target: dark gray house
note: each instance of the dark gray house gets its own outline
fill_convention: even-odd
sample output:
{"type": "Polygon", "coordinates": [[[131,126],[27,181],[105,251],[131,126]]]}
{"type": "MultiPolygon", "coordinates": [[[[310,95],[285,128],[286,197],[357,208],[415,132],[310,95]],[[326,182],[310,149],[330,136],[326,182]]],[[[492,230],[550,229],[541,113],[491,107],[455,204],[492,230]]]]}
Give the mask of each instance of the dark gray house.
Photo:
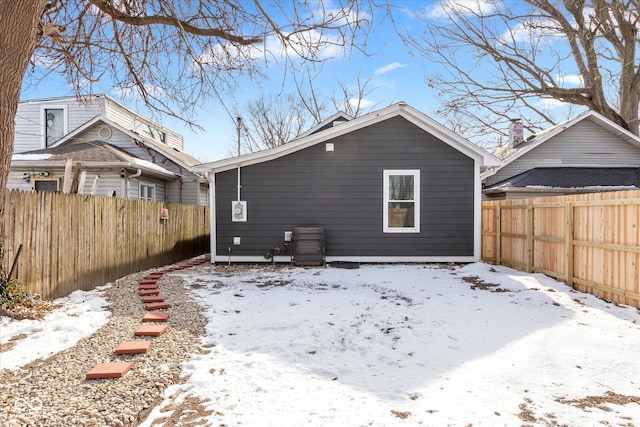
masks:
{"type": "Polygon", "coordinates": [[[211,228],[212,262],[265,262],[272,254],[277,262],[291,262],[292,244],[296,242],[296,229],[304,228],[324,231],[326,261],[401,262],[478,261],[480,254],[481,168],[499,165],[496,158],[404,103],[399,103],[357,118],[341,115],[330,123],[325,122],[287,144],[268,150],[200,165],[196,169],[208,173],[212,205],[211,228]]]}

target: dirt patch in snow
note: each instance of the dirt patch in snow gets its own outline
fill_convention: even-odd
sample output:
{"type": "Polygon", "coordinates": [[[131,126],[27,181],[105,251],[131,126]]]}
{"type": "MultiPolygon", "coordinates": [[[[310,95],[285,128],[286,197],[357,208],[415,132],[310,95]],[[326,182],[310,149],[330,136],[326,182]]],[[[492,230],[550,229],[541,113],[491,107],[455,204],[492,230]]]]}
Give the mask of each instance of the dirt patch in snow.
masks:
{"type": "Polygon", "coordinates": [[[471,289],[476,290],[488,290],[491,292],[512,292],[506,289],[500,288],[498,284],[484,282],[484,281],[475,276],[466,276],[461,279],[466,282],[471,284],[471,289]]]}
{"type": "Polygon", "coordinates": [[[557,402],[564,404],[571,405],[584,410],[587,408],[596,408],[608,412],[613,410],[606,404],[623,405],[634,403],[640,405],[640,396],[634,396],[618,394],[612,391],[608,391],[602,396],[589,396],[579,399],[572,399],[572,400],[561,398],[556,399],[557,402]]]}

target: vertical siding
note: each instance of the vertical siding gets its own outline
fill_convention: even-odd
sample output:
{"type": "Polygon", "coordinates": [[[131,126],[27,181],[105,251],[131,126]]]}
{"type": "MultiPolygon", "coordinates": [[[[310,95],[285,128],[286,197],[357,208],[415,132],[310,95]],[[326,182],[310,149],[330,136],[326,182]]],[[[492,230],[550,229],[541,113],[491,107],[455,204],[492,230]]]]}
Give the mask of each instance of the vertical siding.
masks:
{"type": "Polygon", "coordinates": [[[241,199],[247,201],[248,222],[231,222],[231,202],[236,199],[237,169],[216,174],[217,254],[226,254],[228,246],[232,247],[233,255],[261,255],[273,247],[283,242],[284,232],[300,226],[325,226],[328,256],[472,256],[474,239],[474,165],[473,160],[400,117],[396,117],[329,141],[335,144],[335,152],[325,152],[325,144],[321,143],[278,159],[242,168],[241,173],[241,199]],[[383,173],[384,169],[421,169],[421,192],[420,233],[383,233],[383,173]],[[242,245],[233,246],[233,236],[241,237],[242,245]]]}
{"type": "Polygon", "coordinates": [[[623,165],[640,165],[640,148],[633,146],[590,120],[586,119],[561,133],[502,168],[497,173],[486,180],[487,185],[491,185],[536,167],[586,166],[603,167],[619,167],[623,165]]]}
{"type": "Polygon", "coordinates": [[[202,183],[197,185],[199,186],[199,193],[198,204],[204,206],[208,206],[210,205],[209,201],[209,197],[208,184],[202,183]]]}

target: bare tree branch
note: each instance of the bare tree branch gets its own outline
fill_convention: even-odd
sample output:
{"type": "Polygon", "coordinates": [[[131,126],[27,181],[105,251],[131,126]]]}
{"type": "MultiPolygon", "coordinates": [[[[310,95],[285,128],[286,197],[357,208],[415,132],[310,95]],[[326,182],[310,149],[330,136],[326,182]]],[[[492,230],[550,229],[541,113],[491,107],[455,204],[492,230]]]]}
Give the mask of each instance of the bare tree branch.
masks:
{"type": "Polygon", "coordinates": [[[594,110],[638,135],[638,111],[640,87],[640,58],[638,54],[639,4],[638,0],[529,0],[520,3],[510,2],[481,3],[452,0],[442,0],[438,14],[424,17],[425,31],[421,33],[397,28],[403,39],[432,63],[434,72],[426,79],[430,86],[440,89],[442,104],[441,113],[455,119],[478,120],[482,127],[465,126],[467,136],[481,138],[489,133],[485,127],[504,134],[508,117],[525,115],[532,129],[557,123],[557,118],[550,108],[543,106],[542,100],[553,100],[594,110]],[[565,80],[568,75],[581,76],[570,84],[565,80]]]}

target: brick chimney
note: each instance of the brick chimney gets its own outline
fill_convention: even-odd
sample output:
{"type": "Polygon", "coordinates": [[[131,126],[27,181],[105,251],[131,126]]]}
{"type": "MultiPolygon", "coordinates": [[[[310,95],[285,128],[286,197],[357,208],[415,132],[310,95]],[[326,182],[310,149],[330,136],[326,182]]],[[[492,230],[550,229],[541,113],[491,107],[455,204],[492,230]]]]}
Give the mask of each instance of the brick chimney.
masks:
{"type": "Polygon", "coordinates": [[[523,124],[521,118],[516,118],[512,119],[509,125],[508,147],[512,148],[523,142],[523,124]]]}

